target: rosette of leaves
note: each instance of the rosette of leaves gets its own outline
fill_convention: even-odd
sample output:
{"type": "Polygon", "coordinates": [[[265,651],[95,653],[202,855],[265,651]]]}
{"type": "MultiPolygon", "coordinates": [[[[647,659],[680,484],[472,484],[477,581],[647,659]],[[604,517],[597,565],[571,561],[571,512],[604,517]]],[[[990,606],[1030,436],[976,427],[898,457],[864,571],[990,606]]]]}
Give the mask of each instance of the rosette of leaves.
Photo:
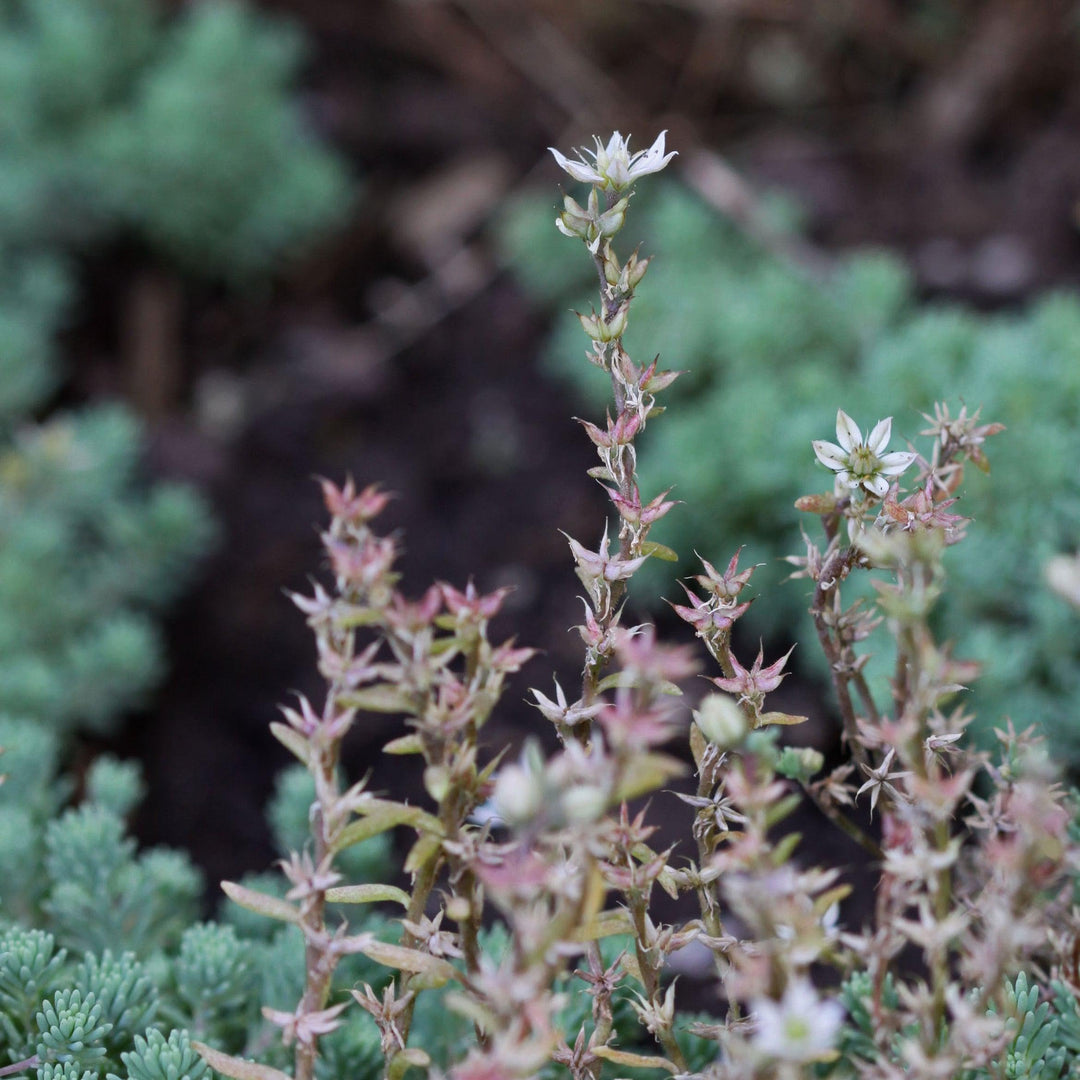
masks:
{"type": "MultiPolygon", "coordinates": [[[[677,573],[689,574],[694,551],[719,564],[745,543],[744,564],[763,563],[753,578],[760,599],[746,614],[746,624],[755,635],[813,640],[802,583],[775,588],[789,571],[781,557],[803,552],[795,497],[831,488],[831,479],[804,451],[813,439],[827,437],[821,418],[834,416],[837,403],[866,422],[892,412],[895,443],[918,434],[936,400],[961,400],[1007,427],[990,448],[994,488],[974,469],[965,477],[957,510],[972,519],[965,558],[945,558],[950,587],[938,613],[940,635],[955,642],[956,655],[981,662],[985,671],[966,699],[985,732],[1011,715],[1020,725],[1041,721],[1071,762],[1080,762],[1080,735],[1070,705],[1080,691],[1080,623],[1041,581],[1041,568],[1053,551],[1073,549],[1080,534],[1080,422],[1080,300],[1070,294],[1053,294],[1016,313],[984,314],[954,304],[918,303],[910,275],[898,260],[877,252],[841,258],[830,276],[819,281],[763,250],[688,192],[670,183],[639,196],[649,201],[647,246],[677,254],[654,262],[626,336],[633,354],[660,355],[664,366],[688,370],[670,390],[678,404],[638,450],[643,491],[676,482],[682,505],[657,525],[657,537],[683,559],[674,569],[653,560],[635,580],[641,604],[660,593],[678,602],[677,573]]],[[[594,284],[551,226],[550,199],[535,197],[508,209],[501,234],[508,259],[537,302],[556,311],[583,308],[594,284]]],[[[551,369],[600,402],[608,392],[602,373],[581,362],[578,320],[570,313],[556,318],[545,353],[551,369]]],[[[796,659],[816,664],[817,650],[805,649],[796,659]]]]}

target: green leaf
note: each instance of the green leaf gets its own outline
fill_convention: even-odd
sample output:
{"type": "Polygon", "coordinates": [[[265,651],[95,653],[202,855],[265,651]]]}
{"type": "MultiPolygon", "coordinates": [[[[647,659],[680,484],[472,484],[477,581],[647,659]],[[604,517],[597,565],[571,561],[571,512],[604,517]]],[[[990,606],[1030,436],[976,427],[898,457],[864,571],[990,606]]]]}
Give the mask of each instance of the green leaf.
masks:
{"type": "Polygon", "coordinates": [[[387,967],[424,976],[427,988],[436,988],[459,976],[457,970],[446,960],[421,951],[390,943],[373,940],[359,951],[371,959],[387,967]]]}
{"type": "Polygon", "coordinates": [[[573,936],[573,940],[579,942],[587,942],[625,933],[630,934],[634,933],[634,926],[630,914],[624,909],[620,908],[601,912],[590,920],[587,924],[576,929],[573,936]]]}
{"type": "Polygon", "coordinates": [[[657,753],[643,753],[632,758],[614,795],[614,801],[619,802],[631,799],[656,789],[672,778],[683,774],[686,770],[684,763],[669,755],[657,753]]]}
{"type": "Polygon", "coordinates": [[[757,727],[763,727],[773,725],[789,726],[804,723],[808,718],[805,716],[788,714],[781,712],[767,712],[760,715],[758,722],[757,727]]]}
{"type": "Polygon", "coordinates": [[[360,884],[327,889],[326,900],[333,903],[358,904],[381,902],[396,902],[408,909],[411,897],[403,890],[394,886],[379,884],[360,884]]]}
{"type": "Polygon", "coordinates": [[[234,882],[222,881],[221,886],[226,895],[235,903],[244,908],[270,918],[292,923],[299,922],[299,911],[290,903],[277,897],[258,892],[234,882]]]}
{"type": "Polygon", "coordinates": [[[411,711],[412,703],[408,695],[392,684],[380,684],[340,695],[339,702],[342,706],[368,712],[385,713],[407,713],[411,711]]]}
{"type": "Polygon", "coordinates": [[[404,865],[405,872],[411,874],[416,872],[438,853],[442,842],[441,836],[430,833],[425,833],[420,836],[407,855],[404,865]]]}
{"type": "Polygon", "coordinates": [[[658,1056],[636,1054],[609,1046],[597,1046],[592,1051],[596,1056],[620,1065],[637,1068],[657,1068],[662,1069],[674,1075],[680,1071],[678,1067],[666,1058],[658,1056]]]}
{"type": "Polygon", "coordinates": [[[308,740],[294,728],[287,724],[274,720],[270,725],[270,729],[275,738],[293,754],[306,767],[310,767],[310,745],[308,740]]]}
{"type": "Polygon", "coordinates": [[[674,563],[679,562],[679,556],[674,550],[667,546],[653,541],[645,541],[641,546],[640,550],[642,555],[659,559],[666,562],[670,562],[674,563]]]}
{"type": "Polygon", "coordinates": [[[383,753],[395,755],[408,755],[422,753],[423,745],[421,738],[415,732],[392,740],[383,747],[383,753]]]}
{"type": "Polygon", "coordinates": [[[442,837],[442,825],[436,817],[420,808],[386,800],[371,799],[361,803],[357,810],[362,817],[346,826],[334,841],[333,850],[338,852],[397,826],[404,825],[410,826],[424,833],[433,833],[442,837]]]}

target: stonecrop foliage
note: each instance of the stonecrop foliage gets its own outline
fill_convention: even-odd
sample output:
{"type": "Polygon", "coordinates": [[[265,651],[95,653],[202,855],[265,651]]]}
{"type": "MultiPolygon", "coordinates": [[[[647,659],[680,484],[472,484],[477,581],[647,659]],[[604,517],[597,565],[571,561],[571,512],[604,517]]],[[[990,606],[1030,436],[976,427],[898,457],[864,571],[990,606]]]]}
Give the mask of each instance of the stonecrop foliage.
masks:
{"type": "MultiPolygon", "coordinates": [[[[922,441],[894,448],[892,421],[823,410],[801,452],[819,471],[798,502],[806,533],[789,560],[810,595],[812,631],[834,684],[848,759],[827,769],[820,752],[782,745],[781,731],[806,719],[768,707],[789,659],[736,656],[731,627],[747,613],[752,566],[737,551],[700,567],[674,606],[699,645],[671,645],[628,617],[627,584],[648,560],[673,558],[650,534],[677,506],[665,490],[641,490],[636,446],[678,373],[632,359],[624,340],[650,260],[616,253],[634,183],[668,164],[664,138],[634,154],[619,132],[574,159],[555,153],[559,166],[591,189],[583,202],[565,195],[558,230],[581,243],[599,285],[598,306],[577,316],[612,396],[606,415],[581,423],[600,460],[592,470],[614,512],[601,537],[567,540],[584,595],[581,684],[532,693],[557,742],[551,754],[531,739],[515,762],[484,743],[484,729],[509,681],[533,650],[488,636],[505,595],[439,584],[413,599],[400,589],[397,541],[375,527],[389,497],[376,486],[322,484],[331,522],[322,536],[332,581],[294,599],[311,626],[328,694],[320,704],[301,698],[271,729],[304,771],[282,785],[298,802],[309,797],[307,837],[297,835],[280,877],[223,884],[229,899],[304,946],[291,997],[268,1000],[261,1015],[281,1033],[276,1045],[248,1042],[247,1057],[212,1037],[191,1043],[212,1069],[238,1080],[308,1080],[333,1068],[343,1045],[368,1047],[367,1068],[397,1080],[413,1070],[465,1080],[537,1077],[697,1076],[724,1079],[1065,1076],[1078,1064],[1076,858],[1072,810],[1049,757],[1033,733],[1000,727],[994,754],[971,749],[964,693],[974,668],[937,638],[932,617],[944,590],[945,552],[977,529],[959,510],[968,463],[982,464],[1001,425],[967,407],[932,406],[922,441]],[[404,803],[339,776],[341,741],[372,712],[402,718],[386,753],[420,758],[426,802],[404,803]],[[864,850],[877,880],[871,904],[853,904],[840,867],[808,865],[787,822],[804,798],[864,850]],[[716,1016],[686,1016],[680,1008],[671,959],[686,947],[701,951],[715,972],[716,1016]],[[352,877],[349,853],[394,829],[409,834],[404,884],[352,877]],[[865,675],[867,636],[876,623],[884,627],[894,675],[883,696],[865,675]],[[685,821],[683,842],[662,849],[650,818],[662,800],[685,821]],[[714,684],[688,719],[679,685],[700,671],[714,684]],[[683,905],[665,922],[654,903],[658,889],[683,905]],[[370,905],[396,906],[399,917],[373,925],[370,905]],[[829,969],[844,979],[840,991],[822,989],[829,969]],[[691,759],[694,777],[670,794],[691,759]],[[347,979],[356,962],[377,975],[347,979]],[[873,603],[851,592],[868,579],[873,603]]],[[[715,458],[719,475],[738,474],[741,458],[715,458]]]]}
{"type": "MultiPolygon", "coordinates": [[[[1007,428],[992,448],[993,476],[981,475],[988,462],[976,457],[963,489],[962,512],[975,521],[963,558],[946,557],[950,586],[933,616],[936,631],[984,668],[971,694],[983,745],[993,744],[992,730],[1010,716],[1021,727],[1036,721],[1073,765],[1080,762],[1080,729],[1072,709],[1080,691],[1080,631],[1073,616],[1043,585],[1040,567],[1052,553],[1075,546],[1080,530],[1080,472],[1072,466],[1080,453],[1080,299],[1070,293],[1053,293],[1017,311],[988,315],[954,303],[920,302],[906,266],[890,255],[872,252],[840,257],[829,275],[818,278],[768,251],[676,182],[642,193],[638,207],[647,241],[663,249],[625,338],[636,353],[688,371],[672,390],[670,414],[641,449],[640,468],[648,483],[675,486],[685,506],[662,523],[657,536],[679,553],[681,572],[689,572],[694,551],[716,562],[744,543],[747,563],[760,563],[761,598],[746,617],[755,637],[804,640],[810,632],[805,592],[776,587],[787,572],[781,559],[802,542],[790,503],[817,482],[808,444],[822,435],[822,419],[841,405],[850,415],[869,419],[890,411],[901,442],[915,439],[938,401],[966,403],[1007,428]]],[[[602,374],[580,362],[577,321],[566,308],[580,305],[590,289],[588,267],[575,262],[550,227],[550,196],[545,192],[523,199],[505,214],[500,235],[511,266],[532,295],[557,316],[547,351],[551,369],[571,380],[594,403],[602,403],[608,388],[602,374]]],[[[643,606],[671,593],[675,572],[645,574],[638,598],[643,606]]],[[[789,207],[775,205],[776,229],[791,228],[789,207]]],[[[801,666],[818,661],[810,649],[796,652],[801,666]]],[[[887,671],[872,676],[883,690],[887,671]]]]}
{"type": "Polygon", "coordinates": [[[64,377],[55,341],[78,303],[74,261],[96,246],[133,242],[152,259],[196,277],[246,284],[266,275],[338,221],[349,202],[343,164],[307,132],[292,85],[301,54],[301,40],[291,29],[225,0],[186,5],[170,18],[155,0],[11,0],[0,6],[0,715],[29,718],[67,732],[79,727],[108,734],[123,713],[140,704],[161,675],[164,659],[155,617],[186,583],[214,533],[206,506],[188,487],[150,483],[140,470],[141,434],[137,422],[117,405],[56,415],[52,397],[64,377]]]}

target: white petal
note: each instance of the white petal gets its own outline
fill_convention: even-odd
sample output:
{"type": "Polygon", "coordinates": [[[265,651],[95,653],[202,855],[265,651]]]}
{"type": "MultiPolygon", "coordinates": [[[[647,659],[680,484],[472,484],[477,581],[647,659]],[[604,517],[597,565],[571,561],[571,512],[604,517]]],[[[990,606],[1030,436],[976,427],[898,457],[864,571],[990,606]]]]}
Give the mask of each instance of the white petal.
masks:
{"type": "Polygon", "coordinates": [[[814,440],[812,444],[815,454],[820,462],[829,468],[835,470],[841,470],[846,468],[848,463],[848,454],[840,446],[825,440],[814,440]]]}
{"type": "Polygon", "coordinates": [[[836,431],[838,442],[845,450],[850,452],[862,443],[862,432],[849,415],[841,409],[837,412],[836,431]]]}
{"type": "Polygon", "coordinates": [[[896,476],[905,471],[916,458],[918,454],[911,452],[902,452],[898,451],[883,455],[879,458],[881,474],[888,476],[896,476]]]}
{"type": "Polygon", "coordinates": [[[663,169],[673,156],[677,156],[675,151],[665,154],[666,130],[661,132],[651,147],[647,150],[634,155],[631,159],[630,177],[632,178],[657,172],[663,169]]]}
{"type": "MultiPolygon", "coordinates": [[[[628,140],[624,140],[619,131],[615,130],[613,133],[606,147],[605,152],[609,159],[614,158],[618,154],[626,152],[627,144],[628,140]]],[[[599,147],[599,138],[597,142],[599,147]]]]}
{"type": "Polygon", "coordinates": [[[577,180],[587,183],[602,183],[603,179],[596,170],[582,161],[570,160],[553,147],[549,147],[559,166],[577,180]]]}
{"type": "Polygon", "coordinates": [[[874,454],[880,456],[887,446],[891,436],[891,427],[892,417],[887,417],[876,424],[867,439],[867,446],[874,454]]]}
{"type": "Polygon", "coordinates": [[[837,473],[837,479],[841,484],[850,488],[857,488],[862,480],[857,477],[853,477],[847,469],[843,469],[837,473]]]}
{"type": "Polygon", "coordinates": [[[881,475],[874,475],[876,476],[863,478],[862,482],[864,487],[869,491],[879,497],[884,497],[887,493],[889,489],[889,485],[886,479],[881,475]]]}

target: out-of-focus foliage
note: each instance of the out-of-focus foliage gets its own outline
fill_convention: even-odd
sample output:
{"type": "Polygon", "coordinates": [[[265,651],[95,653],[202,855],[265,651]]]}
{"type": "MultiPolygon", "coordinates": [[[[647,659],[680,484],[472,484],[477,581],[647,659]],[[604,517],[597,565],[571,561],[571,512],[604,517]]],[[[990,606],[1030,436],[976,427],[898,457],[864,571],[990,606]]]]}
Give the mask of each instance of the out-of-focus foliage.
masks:
{"type": "Polygon", "coordinates": [[[120,408],[96,408],[16,430],[0,452],[0,710],[68,730],[78,725],[108,732],[122,711],[136,705],[163,672],[161,635],[152,617],[186,584],[196,556],[205,548],[212,531],[206,508],[190,489],[174,484],[139,485],[137,473],[140,442],[137,424],[120,408]]]}
{"type": "MultiPolygon", "coordinates": [[[[254,938],[236,923],[199,921],[204,882],[185,854],[167,848],[139,851],[124,822],[141,797],[142,782],[136,765],[99,757],[86,775],[84,801],[70,806],[73,785],[56,772],[63,745],[60,735],[32,721],[0,716],[5,781],[0,787],[0,1055],[3,1065],[38,1054],[37,1080],[112,1076],[129,1080],[208,1077],[210,1072],[191,1046],[191,1039],[209,1040],[232,1051],[267,1053],[283,1066],[291,1055],[259,1008],[268,1001],[286,1009],[302,987],[304,945],[298,928],[278,925],[254,938]]],[[[328,1076],[379,1077],[382,1063],[375,1024],[362,1022],[331,1037],[327,1050],[328,1076]]],[[[356,864],[381,875],[388,874],[386,844],[359,845],[356,864]]],[[[361,957],[343,967],[340,994],[357,979],[380,980],[379,967],[361,957]]],[[[386,937],[400,931],[379,912],[369,911],[364,926],[386,937]]]]}
{"type": "MultiPolygon", "coordinates": [[[[1041,568],[1050,554],[1076,546],[1080,531],[1080,302],[1073,295],[1051,294],[1017,313],[981,314],[958,305],[918,303],[904,265],[882,253],[843,258],[828,281],[817,281],[762,250],[686,191],[667,186],[649,197],[650,249],[669,253],[651,266],[627,334],[634,356],[662,355],[663,366],[688,370],[672,389],[680,404],[644,440],[640,460],[644,496],[675,483],[674,495],[687,502],[658,526],[657,537],[677,550],[687,573],[695,550],[710,560],[726,560],[740,544],[748,545],[742,563],[763,562],[753,582],[764,598],[747,613],[755,633],[812,641],[803,583],[771,589],[790,570],[779,558],[801,552],[800,516],[791,506],[798,494],[831,489],[831,477],[813,461],[811,439],[829,439],[838,404],[866,429],[884,415],[894,415],[893,450],[922,428],[935,400],[962,401],[1008,427],[989,447],[994,488],[976,471],[966,476],[956,510],[974,519],[962,559],[945,558],[951,584],[940,609],[942,633],[956,642],[956,654],[983,662],[984,676],[973,686],[972,705],[987,729],[1010,716],[1018,727],[1042,721],[1074,763],[1080,759],[1080,731],[1070,705],[1080,692],[1080,632],[1074,614],[1043,586],[1041,568]]],[[[501,233],[507,254],[537,301],[567,314],[556,320],[547,353],[552,368],[601,401],[604,378],[582,358],[579,323],[567,308],[585,309],[595,281],[579,274],[581,262],[554,228],[554,209],[546,198],[523,201],[508,212],[501,233]]],[[[672,600],[681,596],[667,569],[657,563],[640,596],[658,584],[672,600]]]]}
{"type": "Polygon", "coordinates": [[[153,617],[183,586],[212,533],[207,511],[193,493],[176,485],[147,485],[138,478],[139,426],[119,408],[88,410],[36,424],[60,378],[54,342],[75,302],[71,262],[91,245],[124,238],[191,275],[242,283],[264,276],[324,232],[348,207],[343,164],[306,132],[292,84],[303,50],[297,33],[234,2],[195,2],[167,20],[155,0],[13,0],[0,6],[0,709],[66,729],[81,725],[108,732],[120,713],[136,704],[162,673],[162,648],[153,617]]]}
{"type": "Polygon", "coordinates": [[[200,276],[242,280],[270,270],[279,260],[295,253],[339,218],[347,205],[347,186],[341,162],[306,133],[290,86],[302,52],[298,35],[231,2],[192,3],[168,23],[151,0],[13,0],[0,11],[0,250],[66,247],[118,233],[133,233],[163,257],[200,276]]]}

